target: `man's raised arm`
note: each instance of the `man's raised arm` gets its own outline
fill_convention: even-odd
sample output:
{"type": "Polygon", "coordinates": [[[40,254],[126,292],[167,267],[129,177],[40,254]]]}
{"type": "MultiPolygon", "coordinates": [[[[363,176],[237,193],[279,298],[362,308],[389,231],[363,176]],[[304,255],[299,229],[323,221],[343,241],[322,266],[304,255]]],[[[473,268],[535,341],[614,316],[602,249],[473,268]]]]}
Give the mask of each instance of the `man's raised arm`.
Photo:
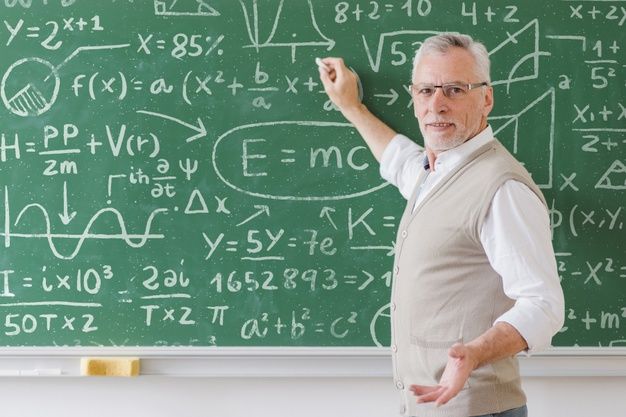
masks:
{"type": "Polygon", "coordinates": [[[369,147],[375,158],[380,162],[383,153],[388,144],[397,133],[369,111],[361,102],[358,96],[357,81],[356,75],[349,69],[345,65],[342,58],[325,58],[320,61],[325,65],[319,65],[320,78],[324,86],[325,91],[331,100],[340,110],[346,119],[354,125],[369,147]]]}

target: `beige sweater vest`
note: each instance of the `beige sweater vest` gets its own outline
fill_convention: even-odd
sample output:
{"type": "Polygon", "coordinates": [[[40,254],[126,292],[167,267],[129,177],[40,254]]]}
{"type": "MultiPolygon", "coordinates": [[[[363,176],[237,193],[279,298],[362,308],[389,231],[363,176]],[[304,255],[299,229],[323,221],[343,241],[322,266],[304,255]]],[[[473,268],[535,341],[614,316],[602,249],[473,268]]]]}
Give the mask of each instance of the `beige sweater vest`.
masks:
{"type": "Polygon", "coordinates": [[[515,303],[504,294],[501,277],[492,269],[480,241],[480,230],[495,192],[507,180],[514,179],[525,184],[545,203],[543,196],[528,173],[498,141],[494,140],[475,151],[464,164],[451,172],[429,193],[412,213],[418,190],[426,175],[422,174],[400,222],[396,244],[391,310],[392,348],[395,382],[404,399],[403,414],[422,417],[464,417],[500,412],[525,405],[526,399],[521,387],[517,358],[511,357],[484,366],[474,371],[462,391],[446,405],[438,408],[430,404],[416,404],[415,398],[409,390],[410,384],[437,385],[446,364],[448,348],[457,341],[470,342],[492,326],[496,318],[512,307],[515,303]]]}

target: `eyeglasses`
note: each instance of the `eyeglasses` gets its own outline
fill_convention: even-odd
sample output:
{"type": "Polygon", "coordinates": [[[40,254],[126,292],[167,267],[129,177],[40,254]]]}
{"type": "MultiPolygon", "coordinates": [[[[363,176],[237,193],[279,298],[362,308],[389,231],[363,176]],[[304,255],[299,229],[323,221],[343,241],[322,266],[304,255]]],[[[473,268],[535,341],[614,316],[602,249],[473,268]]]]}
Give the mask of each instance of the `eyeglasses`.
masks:
{"type": "Polygon", "coordinates": [[[478,83],[472,83],[468,84],[458,83],[448,83],[441,85],[425,84],[423,83],[411,85],[411,91],[413,96],[419,99],[426,99],[432,97],[435,93],[437,88],[441,88],[443,93],[447,98],[454,99],[460,99],[467,95],[468,92],[473,89],[484,86],[488,86],[488,82],[480,82],[478,83]]]}

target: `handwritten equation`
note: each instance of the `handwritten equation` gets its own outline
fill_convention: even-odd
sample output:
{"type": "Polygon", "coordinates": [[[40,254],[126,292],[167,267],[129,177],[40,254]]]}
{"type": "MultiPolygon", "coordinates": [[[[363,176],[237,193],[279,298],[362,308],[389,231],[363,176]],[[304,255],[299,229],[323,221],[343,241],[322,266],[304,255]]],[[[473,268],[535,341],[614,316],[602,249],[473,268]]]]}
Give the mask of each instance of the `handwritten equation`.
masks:
{"type": "Polygon", "coordinates": [[[313,57],[342,56],[361,77],[365,104],[390,125],[421,143],[410,92],[412,58],[425,38],[444,31],[466,32],[483,41],[490,52],[496,107],[488,119],[498,139],[526,166],[548,201],[558,271],[566,296],[566,324],[554,340],[556,345],[619,346],[626,344],[626,229],[626,112],[624,62],[626,6],[624,1],[437,2],[430,0],[331,1],[293,0],[173,0],[88,2],[84,0],[0,0],[0,49],[4,57],[0,72],[0,205],[0,334],[6,346],[249,346],[383,346],[389,344],[389,299],[396,230],[405,203],[396,190],[380,178],[377,164],[354,127],[345,121],[323,92],[313,57]]]}

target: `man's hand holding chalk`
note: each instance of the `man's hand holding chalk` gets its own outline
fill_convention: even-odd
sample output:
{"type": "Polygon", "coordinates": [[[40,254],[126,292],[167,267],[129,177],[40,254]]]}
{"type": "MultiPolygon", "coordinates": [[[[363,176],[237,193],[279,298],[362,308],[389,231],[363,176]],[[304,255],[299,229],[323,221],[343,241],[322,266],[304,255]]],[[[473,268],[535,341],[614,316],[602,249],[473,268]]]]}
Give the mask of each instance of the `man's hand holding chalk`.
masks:
{"type": "Polygon", "coordinates": [[[341,109],[344,104],[348,106],[361,103],[363,96],[363,89],[359,77],[355,71],[345,66],[343,59],[339,58],[314,58],[320,73],[320,78],[324,86],[325,90],[335,105],[341,109]],[[354,98],[357,102],[352,102],[354,98]]]}

